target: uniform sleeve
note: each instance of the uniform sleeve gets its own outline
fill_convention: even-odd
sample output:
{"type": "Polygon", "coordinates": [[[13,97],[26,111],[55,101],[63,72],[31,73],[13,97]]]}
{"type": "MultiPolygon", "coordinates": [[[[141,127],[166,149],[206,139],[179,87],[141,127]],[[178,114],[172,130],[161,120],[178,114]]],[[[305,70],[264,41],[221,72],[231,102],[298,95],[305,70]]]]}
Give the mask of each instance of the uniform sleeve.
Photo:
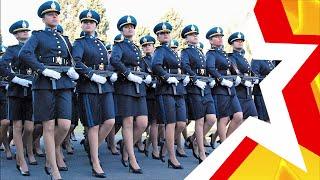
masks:
{"type": "Polygon", "coordinates": [[[89,78],[91,78],[93,74],[93,71],[91,67],[87,67],[82,61],[83,56],[84,52],[84,47],[81,41],[80,40],[76,40],[74,43],[72,50],[72,55],[74,59],[75,63],[76,71],[81,75],[83,75],[89,78]]]}
{"type": "Polygon", "coordinates": [[[163,66],[163,62],[164,56],[162,50],[160,48],[155,50],[154,55],[152,61],[152,70],[154,73],[155,74],[159,76],[163,79],[167,80],[169,78],[169,74],[163,69],[162,64],[163,66]]]}
{"type": "Polygon", "coordinates": [[[216,70],[215,65],[215,63],[216,59],[214,55],[208,52],[207,51],[206,58],[206,66],[208,73],[219,81],[223,80],[222,79],[221,77],[222,77],[220,73],[216,70]]]}
{"type": "Polygon", "coordinates": [[[35,51],[38,46],[39,41],[37,35],[33,34],[30,38],[24,45],[22,48],[19,53],[19,59],[20,59],[22,63],[24,63],[28,65],[35,71],[39,73],[43,73],[42,72],[45,68],[45,66],[37,60],[37,58],[35,54],[35,51]]]}
{"type": "Polygon", "coordinates": [[[10,81],[15,77],[15,75],[11,70],[10,64],[12,61],[14,57],[13,50],[12,52],[11,48],[8,48],[5,53],[2,57],[0,61],[0,72],[1,76],[3,76],[10,81]]]}
{"type": "Polygon", "coordinates": [[[260,72],[260,62],[257,60],[252,60],[251,63],[251,68],[253,73],[257,76],[261,78],[262,76],[260,72]]]}
{"type": "Polygon", "coordinates": [[[123,52],[122,51],[121,47],[117,44],[115,46],[114,44],[111,55],[110,60],[111,65],[118,71],[127,77],[129,75],[130,71],[122,62],[121,60],[123,52]]]}
{"type": "Polygon", "coordinates": [[[192,71],[190,63],[190,58],[188,52],[187,54],[187,50],[182,50],[181,53],[182,67],[183,71],[190,75],[191,76],[192,76],[191,80],[194,82],[198,79],[197,76],[197,74],[193,71],[192,71]]]}

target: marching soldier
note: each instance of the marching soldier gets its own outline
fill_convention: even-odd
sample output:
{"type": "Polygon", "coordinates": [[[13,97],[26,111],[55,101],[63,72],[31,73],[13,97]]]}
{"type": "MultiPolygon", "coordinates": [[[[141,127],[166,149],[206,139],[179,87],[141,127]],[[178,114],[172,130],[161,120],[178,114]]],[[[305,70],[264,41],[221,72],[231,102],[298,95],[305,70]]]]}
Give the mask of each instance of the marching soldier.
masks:
{"type": "Polygon", "coordinates": [[[72,113],[72,91],[74,87],[72,80],[78,79],[79,77],[74,68],[74,63],[70,54],[70,43],[68,38],[62,36],[57,30],[57,26],[59,23],[60,5],[54,1],[47,1],[40,6],[38,10],[38,15],[46,25],[45,30],[33,31],[32,35],[22,48],[19,55],[22,62],[30,66],[37,75],[34,80],[32,85],[33,97],[33,117],[35,121],[42,121],[43,127],[43,135],[45,144],[46,160],[45,170],[47,174],[50,174],[53,179],[61,179],[59,170],[63,171],[67,171],[68,169],[63,160],[62,152],[60,147],[69,130],[71,122],[70,121],[72,113]],[[57,125],[55,128],[55,119],[57,119],[57,125]]]}
{"type": "Polygon", "coordinates": [[[170,33],[172,30],[172,26],[168,22],[164,22],[156,25],[153,30],[157,37],[161,45],[155,51],[152,62],[152,68],[154,73],[161,79],[161,83],[157,86],[155,91],[157,100],[159,104],[159,108],[161,116],[161,120],[164,125],[165,123],[165,143],[161,145],[160,153],[160,157],[163,162],[165,162],[163,148],[165,144],[169,155],[168,163],[168,167],[172,167],[175,169],[183,169],[183,167],[176,158],[174,148],[175,137],[175,133],[180,135],[186,125],[186,109],[184,95],[186,94],[186,90],[184,86],[188,84],[190,80],[188,76],[183,77],[181,70],[181,61],[178,56],[176,52],[170,48],[170,42],[171,40],[170,33]]]}
{"type": "MultiPolygon", "coordinates": [[[[7,110],[7,94],[8,84],[6,80],[5,82],[3,76],[5,76],[4,74],[0,72],[1,73],[0,90],[0,134],[0,147],[3,143],[5,154],[6,152],[6,159],[8,160],[12,160],[12,155],[9,144],[8,139],[7,131],[9,130],[10,122],[7,118],[8,111],[7,110]]],[[[3,45],[0,45],[0,61],[1,59],[3,54],[5,53],[6,49],[3,45]]]]}
{"type": "MultiPolygon", "coordinates": [[[[70,128],[68,133],[62,144],[63,149],[66,149],[67,153],[67,154],[71,155],[74,153],[73,148],[70,141],[71,137],[71,135],[78,124],[78,118],[79,120],[78,113],[78,105],[77,94],[74,88],[72,95],[72,115],[70,128]]],[[[63,34],[64,30],[62,26],[60,25],[57,26],[57,31],[63,36],[64,36],[63,34]]],[[[75,80],[74,83],[76,84],[75,80]]]]}
{"type": "Polygon", "coordinates": [[[118,120],[122,122],[122,132],[124,143],[121,143],[120,151],[122,155],[121,163],[126,167],[129,166],[129,170],[130,172],[142,174],[143,173],[137,162],[134,152],[133,145],[138,141],[145,130],[148,122],[147,115],[148,115],[146,97],[146,92],[145,85],[150,84],[152,79],[150,75],[146,76],[145,79],[139,76],[134,74],[134,72],[140,72],[144,70],[141,53],[138,47],[133,43],[132,39],[135,33],[135,29],[137,22],[133,16],[127,15],[119,19],[117,26],[123,37],[121,41],[114,44],[110,61],[114,67],[121,75],[120,79],[114,84],[115,88],[115,95],[117,111],[117,115],[122,117],[118,120]],[[129,163],[127,162],[129,157],[129,163]]]}
{"type": "MultiPolygon", "coordinates": [[[[160,160],[158,146],[158,122],[157,109],[158,109],[155,97],[156,79],[153,79],[152,83],[148,85],[147,90],[147,99],[148,113],[148,117],[150,129],[149,134],[149,138],[147,138],[144,144],[145,144],[144,151],[146,155],[147,156],[148,156],[149,148],[148,148],[151,143],[153,149],[151,154],[153,159],[160,160]]],[[[140,39],[140,44],[142,47],[143,51],[145,55],[143,58],[146,68],[147,72],[151,74],[152,74],[152,56],[155,50],[154,45],[156,41],[152,36],[148,35],[146,35],[140,39]]]]}
{"type": "Polygon", "coordinates": [[[83,31],[85,35],[75,40],[73,48],[73,56],[76,62],[76,67],[80,69],[78,71],[81,76],[77,84],[77,91],[79,94],[79,99],[81,110],[80,112],[85,124],[88,128],[89,155],[90,164],[92,164],[92,175],[101,178],[106,178],[105,174],[100,164],[98,156],[98,147],[102,144],[114,125],[115,121],[115,115],[113,95],[113,91],[114,91],[112,83],[117,80],[117,74],[113,73],[107,80],[105,76],[99,75],[99,71],[106,71],[109,64],[107,51],[103,43],[95,34],[95,30],[100,22],[100,15],[94,10],[83,10],[79,17],[83,31]]]}
{"type": "Polygon", "coordinates": [[[189,83],[187,87],[188,97],[187,96],[189,104],[188,104],[190,119],[195,120],[195,134],[191,138],[191,144],[197,143],[199,151],[199,156],[197,156],[195,152],[194,148],[192,146],[193,154],[199,161],[199,165],[206,157],[203,139],[212,127],[216,120],[216,112],[213,99],[211,93],[211,89],[215,84],[215,79],[209,79],[206,71],[206,62],[205,55],[197,48],[199,30],[197,26],[192,24],[184,27],[181,33],[181,37],[185,39],[189,46],[181,51],[181,55],[182,63],[183,70],[191,76],[191,83],[189,83]]]}
{"type": "Polygon", "coordinates": [[[206,37],[210,41],[211,49],[206,53],[206,57],[207,70],[209,74],[217,80],[217,85],[214,87],[212,92],[215,96],[215,100],[217,105],[218,130],[219,136],[221,141],[224,141],[236,128],[240,126],[243,116],[240,104],[236,94],[235,86],[239,85],[242,79],[238,76],[234,79],[232,78],[228,78],[228,76],[233,75],[237,75],[237,73],[232,64],[231,60],[227,57],[227,53],[223,49],[223,32],[222,28],[218,27],[214,27],[207,32],[206,37]],[[231,119],[228,129],[228,131],[226,127],[231,119]]]}
{"type": "Polygon", "coordinates": [[[33,78],[32,71],[29,66],[22,64],[18,57],[19,52],[22,47],[29,37],[29,23],[24,20],[20,20],[11,25],[9,32],[15,36],[19,43],[18,45],[9,46],[0,63],[1,69],[5,75],[7,79],[11,82],[8,89],[8,104],[9,112],[8,116],[10,121],[13,121],[13,136],[16,147],[16,152],[17,168],[23,176],[29,176],[30,174],[24,156],[24,147],[26,147],[27,156],[29,159],[29,165],[37,165],[36,161],[33,154],[33,148],[32,144],[34,124],[32,120],[32,107],[31,86],[33,78]],[[25,142],[22,142],[24,138],[25,142]]]}
{"type": "MultiPolygon", "coordinates": [[[[267,111],[266,107],[261,91],[260,86],[259,84],[255,84],[253,88],[254,102],[255,103],[259,119],[268,122],[270,122],[269,116],[267,111]]],[[[263,80],[275,67],[274,61],[268,60],[252,60],[251,65],[253,73],[263,80]]]]}
{"type": "Polygon", "coordinates": [[[256,117],[258,116],[257,112],[256,107],[252,98],[252,88],[254,83],[258,83],[259,79],[244,79],[247,77],[251,77],[256,75],[252,73],[252,70],[250,65],[246,58],[244,57],[245,51],[243,48],[243,43],[245,40],[244,34],[240,32],[236,32],[236,33],[231,34],[229,38],[228,37],[228,42],[233,48],[233,53],[229,56],[231,60],[235,63],[239,71],[243,77],[242,81],[236,88],[236,93],[240,103],[242,111],[243,111],[243,118],[244,120],[248,118],[250,116],[256,117]]]}
{"type": "Polygon", "coordinates": [[[177,40],[173,39],[172,41],[171,39],[170,45],[171,49],[173,49],[177,54],[178,52],[179,42],[177,40]]]}
{"type": "MultiPolygon", "coordinates": [[[[121,128],[116,124],[115,124],[112,129],[108,135],[106,139],[107,144],[107,148],[111,151],[111,154],[116,156],[120,155],[120,154],[117,149],[115,142],[115,135],[118,131],[121,128]],[[116,130],[117,128],[117,132],[116,130]]],[[[112,51],[112,44],[109,44],[109,43],[105,45],[108,55],[108,61],[110,61],[110,59],[112,51]]],[[[114,71],[114,68],[113,69],[114,71]]]]}

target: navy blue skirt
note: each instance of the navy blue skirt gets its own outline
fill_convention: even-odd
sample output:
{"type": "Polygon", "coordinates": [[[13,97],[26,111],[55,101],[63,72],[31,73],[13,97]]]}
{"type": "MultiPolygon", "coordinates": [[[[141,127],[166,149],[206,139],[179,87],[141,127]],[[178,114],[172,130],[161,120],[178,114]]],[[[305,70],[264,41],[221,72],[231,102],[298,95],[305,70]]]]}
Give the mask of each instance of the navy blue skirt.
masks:
{"type": "Polygon", "coordinates": [[[253,99],[244,99],[238,98],[241,106],[241,108],[243,112],[243,119],[247,119],[250,116],[255,116],[257,117],[258,115],[256,107],[254,103],[253,99]]]}
{"type": "Polygon", "coordinates": [[[32,91],[33,109],[33,121],[35,121],[39,122],[57,119],[66,119],[71,120],[72,116],[72,89],[63,89],[53,90],[37,89],[32,91]]]}
{"type": "Polygon", "coordinates": [[[20,120],[24,121],[25,120],[32,121],[32,115],[33,111],[32,106],[32,98],[23,98],[10,96],[9,98],[8,96],[8,119],[11,120],[20,120]]]}
{"type": "Polygon", "coordinates": [[[85,93],[83,94],[79,94],[79,103],[81,108],[80,113],[81,118],[84,125],[84,126],[91,127],[102,124],[105,120],[114,119],[115,117],[114,102],[112,93],[97,94],[93,94],[85,93]]]}
{"type": "Polygon", "coordinates": [[[188,110],[189,120],[196,120],[204,117],[208,114],[216,114],[216,111],[213,99],[211,94],[207,94],[204,96],[202,96],[198,94],[188,94],[187,100],[187,104],[188,110]]]}
{"type": "Polygon", "coordinates": [[[234,114],[238,112],[242,112],[241,106],[237,96],[235,95],[231,96],[227,95],[223,95],[217,94],[215,95],[215,99],[217,110],[217,117],[218,119],[226,117],[230,117],[234,114]]]}
{"type": "Polygon", "coordinates": [[[259,95],[255,95],[254,98],[254,102],[257,110],[258,116],[258,117],[260,120],[269,121],[269,118],[267,110],[265,104],[263,97],[264,96],[259,95]]]}
{"type": "Polygon", "coordinates": [[[116,112],[116,116],[121,116],[119,117],[125,118],[131,116],[140,116],[144,115],[146,116],[148,115],[148,111],[147,106],[146,97],[136,97],[125,95],[116,94],[115,97],[116,112]]]}
{"type": "Polygon", "coordinates": [[[186,111],[186,106],[184,96],[162,95],[160,95],[156,97],[157,101],[159,104],[159,110],[160,120],[160,124],[166,124],[175,123],[179,121],[186,122],[187,118],[186,111]]]}

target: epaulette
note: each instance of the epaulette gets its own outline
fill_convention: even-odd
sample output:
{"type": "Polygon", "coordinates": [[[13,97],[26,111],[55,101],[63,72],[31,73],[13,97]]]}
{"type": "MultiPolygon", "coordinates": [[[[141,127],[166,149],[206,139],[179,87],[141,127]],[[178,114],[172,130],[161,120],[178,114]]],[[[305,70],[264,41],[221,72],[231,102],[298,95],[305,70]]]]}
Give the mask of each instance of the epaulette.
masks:
{"type": "Polygon", "coordinates": [[[38,32],[43,32],[43,30],[34,30],[33,29],[32,34],[40,33],[38,32]]]}

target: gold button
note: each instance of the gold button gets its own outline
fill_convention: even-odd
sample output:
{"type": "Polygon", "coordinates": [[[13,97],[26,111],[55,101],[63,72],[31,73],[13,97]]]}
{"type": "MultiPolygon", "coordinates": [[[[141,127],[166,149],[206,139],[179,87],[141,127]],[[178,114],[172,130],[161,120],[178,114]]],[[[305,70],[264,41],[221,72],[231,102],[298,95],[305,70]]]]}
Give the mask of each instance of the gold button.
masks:
{"type": "Polygon", "coordinates": [[[61,46],[58,46],[58,48],[61,48],[61,46]]]}

